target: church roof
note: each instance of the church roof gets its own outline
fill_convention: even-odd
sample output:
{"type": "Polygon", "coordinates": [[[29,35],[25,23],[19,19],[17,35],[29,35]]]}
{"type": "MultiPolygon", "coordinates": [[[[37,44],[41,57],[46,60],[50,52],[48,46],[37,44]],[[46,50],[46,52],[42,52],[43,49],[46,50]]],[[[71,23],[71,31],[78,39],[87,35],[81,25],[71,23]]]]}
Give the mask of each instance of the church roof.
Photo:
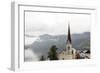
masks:
{"type": "Polygon", "coordinates": [[[68,42],[72,43],[70,30],[70,24],[68,24],[68,31],[67,42],[70,41],[68,42]]]}

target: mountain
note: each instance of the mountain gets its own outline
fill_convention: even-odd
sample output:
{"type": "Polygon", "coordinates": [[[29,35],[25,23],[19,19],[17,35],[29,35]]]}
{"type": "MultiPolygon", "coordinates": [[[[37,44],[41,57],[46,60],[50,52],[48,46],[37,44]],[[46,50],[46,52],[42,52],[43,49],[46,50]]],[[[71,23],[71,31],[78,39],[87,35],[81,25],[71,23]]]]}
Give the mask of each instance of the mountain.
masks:
{"type": "MultiPolygon", "coordinates": [[[[35,55],[36,54],[39,56],[43,55],[46,56],[47,55],[49,50],[52,45],[56,45],[56,46],[60,52],[61,50],[66,48],[66,45],[67,41],[66,43],[67,37],[67,35],[57,35],[53,36],[55,35],[43,34],[45,35],[41,35],[40,34],[39,39],[35,40],[32,44],[28,45],[25,45],[25,49],[30,48],[31,48],[34,53],[35,51],[35,55]]],[[[72,36],[72,47],[76,49],[81,49],[86,48],[90,49],[90,32],[83,32],[85,33],[78,34],[74,34],[70,35],[72,36]]]]}
{"type": "Polygon", "coordinates": [[[85,32],[81,34],[72,34],[72,44],[74,48],[79,49],[88,48],[89,50],[90,46],[90,32],[85,32]]]}

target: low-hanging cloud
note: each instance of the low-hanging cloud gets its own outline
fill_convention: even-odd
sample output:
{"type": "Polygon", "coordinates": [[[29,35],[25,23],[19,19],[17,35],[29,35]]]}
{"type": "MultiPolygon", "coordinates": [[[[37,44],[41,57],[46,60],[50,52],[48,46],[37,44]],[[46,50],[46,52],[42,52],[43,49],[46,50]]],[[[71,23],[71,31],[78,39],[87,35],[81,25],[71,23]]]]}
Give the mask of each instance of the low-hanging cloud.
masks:
{"type": "Polygon", "coordinates": [[[37,55],[29,48],[27,49],[25,49],[25,58],[24,56],[25,60],[26,61],[38,61],[39,59],[38,55],[37,55]]]}

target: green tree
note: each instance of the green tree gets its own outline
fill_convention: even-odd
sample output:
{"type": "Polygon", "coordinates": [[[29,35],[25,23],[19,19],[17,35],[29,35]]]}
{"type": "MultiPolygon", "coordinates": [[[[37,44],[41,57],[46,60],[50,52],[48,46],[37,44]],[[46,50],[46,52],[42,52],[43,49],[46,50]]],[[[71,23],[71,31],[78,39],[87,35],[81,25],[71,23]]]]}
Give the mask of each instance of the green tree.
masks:
{"type": "Polygon", "coordinates": [[[50,60],[58,60],[57,53],[57,49],[56,45],[55,45],[51,46],[51,47],[48,53],[48,56],[50,60]]]}

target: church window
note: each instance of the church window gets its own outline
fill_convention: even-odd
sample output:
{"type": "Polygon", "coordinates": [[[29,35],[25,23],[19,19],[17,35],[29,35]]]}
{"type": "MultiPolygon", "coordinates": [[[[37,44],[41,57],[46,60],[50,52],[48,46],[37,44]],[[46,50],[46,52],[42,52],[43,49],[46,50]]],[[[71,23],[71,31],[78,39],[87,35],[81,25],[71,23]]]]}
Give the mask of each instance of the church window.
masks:
{"type": "Polygon", "coordinates": [[[70,47],[68,45],[68,50],[70,50],[70,47]]]}

